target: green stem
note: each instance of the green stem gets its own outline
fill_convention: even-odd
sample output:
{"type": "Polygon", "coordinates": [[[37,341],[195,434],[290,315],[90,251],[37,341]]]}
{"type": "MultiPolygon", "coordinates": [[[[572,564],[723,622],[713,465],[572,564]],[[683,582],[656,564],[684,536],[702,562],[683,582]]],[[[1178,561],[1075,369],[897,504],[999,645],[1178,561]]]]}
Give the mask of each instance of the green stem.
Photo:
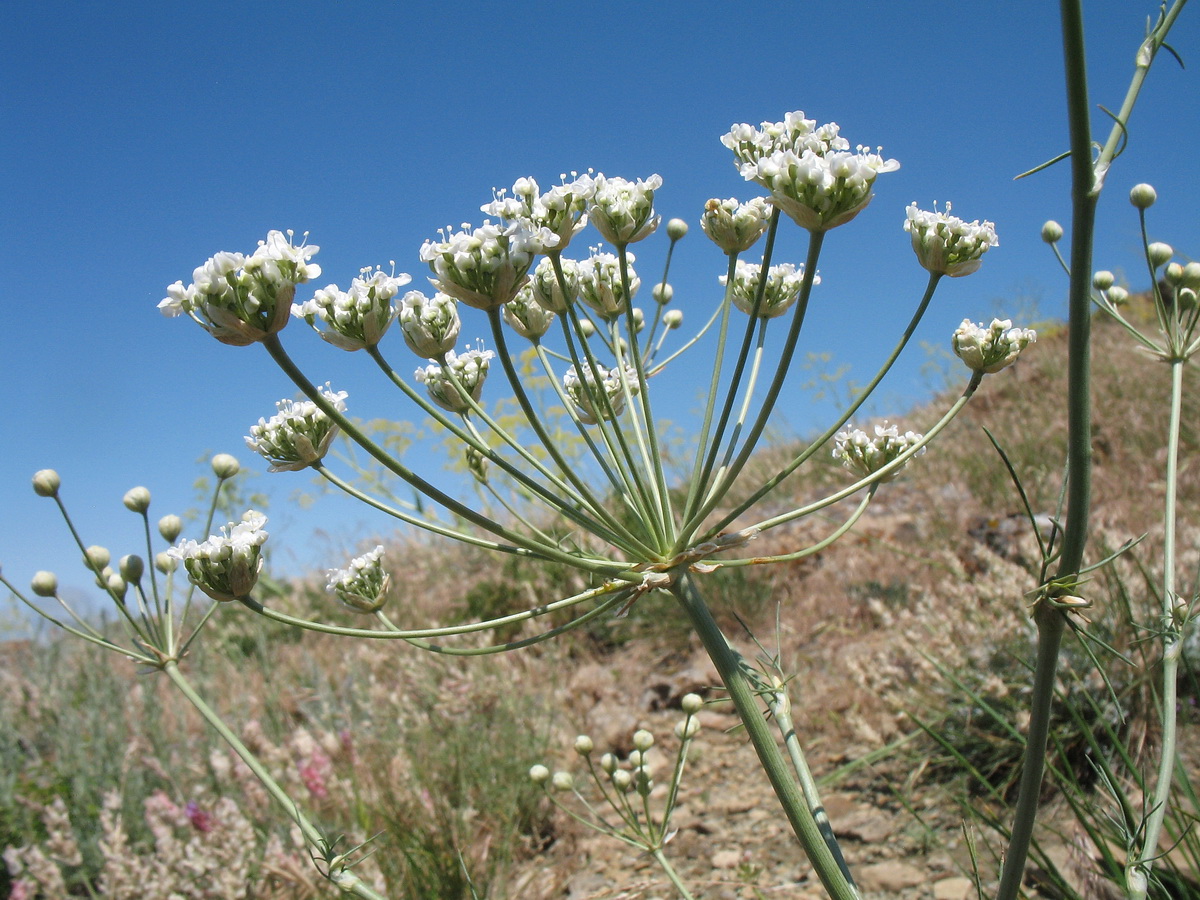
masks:
{"type": "MultiPolygon", "coordinates": [[[[255,775],[288,816],[299,828],[312,849],[324,857],[330,846],[322,833],[304,816],[299,807],[275,780],[252,752],[245,746],[220,717],[193,688],[174,662],[169,662],[163,667],[166,674],[180,691],[255,775]]],[[[330,870],[327,877],[345,893],[350,893],[368,900],[387,900],[384,896],[376,892],[348,870],[330,870]]]]}
{"type": "Polygon", "coordinates": [[[766,721],[755,689],[745,670],[742,656],[732,648],[714,620],[691,575],[684,572],[670,589],[688,615],[693,626],[709,654],[738,713],[774,791],[811,864],[832,900],[860,900],[857,889],[845,876],[825,841],[800,788],[776,742],[774,734],[766,721]]]}
{"type": "Polygon", "coordinates": [[[661,848],[652,851],[652,855],[662,869],[664,873],[682,897],[686,900],[694,900],[693,896],[688,890],[675,870],[671,865],[661,848]]]}

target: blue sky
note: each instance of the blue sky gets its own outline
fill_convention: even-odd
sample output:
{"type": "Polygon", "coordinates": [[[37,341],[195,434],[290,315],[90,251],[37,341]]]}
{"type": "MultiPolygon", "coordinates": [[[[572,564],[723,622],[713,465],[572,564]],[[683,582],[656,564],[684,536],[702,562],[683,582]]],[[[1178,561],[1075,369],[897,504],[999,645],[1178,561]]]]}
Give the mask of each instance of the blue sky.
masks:
{"type": "MultiPolygon", "coordinates": [[[[753,196],[718,139],[733,123],[780,119],[790,109],[839,125],[852,144],[881,145],[903,168],[880,178],[872,207],[828,238],[802,352],[827,352],[865,379],[901,329],[926,282],[901,229],[906,204],[952,201],[956,215],[994,220],[1001,240],[978,274],[945,284],[915,339],[945,346],[958,321],[1037,307],[1043,315],[1061,314],[1065,282],[1037,235],[1045,218],[1070,218],[1065,165],[1018,183],[1012,177],[1066,149],[1056,3],[953,3],[917,1],[844,4],[741,2],[455,4],[293,3],[14,2],[0,6],[0,123],[6,136],[0,148],[0,373],[6,386],[0,447],[0,566],[19,584],[39,568],[56,568],[64,584],[86,584],[50,503],[32,496],[28,478],[38,467],[56,467],[85,540],[136,552],[136,522],[119,502],[128,487],[147,485],[159,515],[192,507],[197,456],[225,450],[253,463],[241,440],[248,426],[294,390],[260,349],[221,346],[187,320],[166,320],[154,310],[166,287],[219,250],[250,251],[271,227],[311,232],[327,282],[347,284],[361,266],[392,261],[425,286],[417,249],[445,223],[479,222],[491,189],[530,174],[546,186],[562,172],[588,168],[630,178],[662,174],[658,209],[694,225],[676,255],[674,303],[694,326],[715,301],[723,259],[694,226],[708,197],[753,196]]],[[[1097,262],[1145,284],[1136,267],[1136,220],[1124,198],[1133,183],[1149,180],[1159,188],[1152,235],[1194,254],[1200,80],[1165,57],[1156,63],[1133,121],[1131,150],[1116,163],[1102,207],[1097,262]]],[[[333,564],[365,534],[389,531],[389,522],[324,499],[304,511],[286,501],[307,475],[263,475],[252,486],[274,489],[270,512],[278,563],[293,572],[333,564]]],[[[1086,5],[1093,100],[1116,109],[1123,97],[1150,2],[1105,0],[1086,5]]],[[[407,418],[401,397],[381,391],[367,362],[325,345],[295,322],[284,337],[313,379],[350,390],[352,414],[407,418]]],[[[708,359],[703,353],[677,365],[659,409],[685,423],[708,359]]],[[[928,390],[919,370],[926,357],[915,343],[908,359],[880,396],[881,409],[902,407],[928,390]]],[[[785,419],[799,432],[821,425],[823,409],[806,405],[798,372],[785,419]]],[[[1193,65],[1200,27],[1189,9],[1172,42],[1193,65]]],[[[636,247],[648,275],[661,265],[664,238],[636,247]]],[[[799,258],[804,244],[792,228],[776,259],[799,258]]],[[[415,366],[396,335],[388,340],[399,368],[415,366]]],[[[463,338],[482,327],[469,319],[463,338]]]]}

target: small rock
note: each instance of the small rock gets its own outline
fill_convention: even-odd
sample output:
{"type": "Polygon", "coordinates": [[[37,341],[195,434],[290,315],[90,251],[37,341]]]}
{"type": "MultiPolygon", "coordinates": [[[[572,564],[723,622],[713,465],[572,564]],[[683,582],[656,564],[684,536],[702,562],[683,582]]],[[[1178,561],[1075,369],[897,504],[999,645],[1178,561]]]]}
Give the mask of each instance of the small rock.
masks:
{"type": "Polygon", "coordinates": [[[967,900],[975,895],[973,880],[958,876],[943,879],[934,883],[933,888],[934,900],[967,900]]]}
{"type": "Polygon", "coordinates": [[[856,880],[864,890],[885,892],[891,894],[920,885],[927,880],[925,872],[907,863],[896,861],[886,861],[862,867],[856,874],[856,880]]]}

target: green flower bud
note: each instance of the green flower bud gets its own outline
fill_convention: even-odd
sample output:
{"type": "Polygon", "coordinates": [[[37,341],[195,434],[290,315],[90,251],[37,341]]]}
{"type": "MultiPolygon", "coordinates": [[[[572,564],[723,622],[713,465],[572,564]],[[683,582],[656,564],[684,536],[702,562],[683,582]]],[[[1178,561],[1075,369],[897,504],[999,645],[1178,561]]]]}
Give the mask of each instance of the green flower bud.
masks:
{"type": "Polygon", "coordinates": [[[1140,183],[1132,188],[1129,195],[1131,204],[1137,208],[1143,210],[1147,209],[1156,202],[1157,196],[1155,189],[1151,185],[1144,183],[1140,183]]]}
{"type": "Polygon", "coordinates": [[[643,765],[645,761],[642,751],[636,750],[631,751],[628,757],[629,765],[634,768],[637,768],[643,765]]]}
{"type": "Polygon", "coordinates": [[[1147,248],[1147,255],[1152,265],[1157,268],[1169,262],[1172,257],[1174,252],[1172,247],[1168,244],[1161,242],[1153,242],[1147,248]]]}
{"type": "Polygon", "coordinates": [[[226,480],[235,476],[240,471],[240,465],[237,459],[233,455],[222,453],[213,456],[210,463],[214,473],[219,479],[226,480]]]}
{"type": "Polygon", "coordinates": [[[1107,297],[1112,304],[1118,306],[1126,302],[1129,296],[1128,291],[1119,285],[1115,285],[1107,290],[1107,297]]]}
{"type": "Polygon", "coordinates": [[[633,743],[636,749],[644,753],[650,749],[654,744],[654,736],[648,731],[643,729],[637,731],[633,736],[633,743]]]}
{"type": "Polygon", "coordinates": [[[147,488],[139,486],[129,490],[124,496],[123,502],[127,509],[136,513],[144,513],[149,507],[151,500],[151,495],[147,488]]]}
{"type": "Polygon", "coordinates": [[[574,746],[575,751],[580,755],[585,757],[592,753],[594,749],[594,741],[587,735],[580,735],[575,739],[574,746]]]}
{"type": "Polygon", "coordinates": [[[1060,224],[1053,220],[1049,220],[1042,225],[1041,234],[1042,240],[1047,243],[1052,244],[1060,240],[1063,236],[1063,230],[1060,224]]]}
{"type": "Polygon", "coordinates": [[[684,220],[677,218],[673,218],[667,222],[667,234],[671,241],[678,241],[688,233],[688,225],[684,220]]]}
{"type": "Polygon", "coordinates": [[[1183,268],[1183,282],[1185,286],[1195,289],[1200,289],[1200,262],[1194,261],[1186,264],[1183,268]]]}
{"type": "Polygon", "coordinates": [[[534,784],[543,785],[550,779],[550,771],[546,766],[538,764],[531,767],[529,771],[529,778],[534,784]]]}
{"type": "Polygon", "coordinates": [[[175,542],[182,530],[183,524],[179,516],[171,514],[161,518],[158,523],[158,530],[163,539],[171,543],[175,542]]]}
{"type": "Polygon", "coordinates": [[[58,582],[55,574],[47,571],[37,571],[31,582],[31,589],[37,595],[43,597],[54,597],[57,592],[58,582]]]}
{"type": "Polygon", "coordinates": [[[704,702],[700,696],[694,693],[687,693],[681,700],[681,709],[690,716],[693,716],[703,708],[704,702]]]}
{"type": "Polygon", "coordinates": [[[171,573],[178,567],[178,560],[165,551],[156,554],[155,559],[155,568],[164,575],[171,573]]]}
{"type": "Polygon", "coordinates": [[[50,469],[43,469],[34,474],[32,481],[34,491],[38,496],[47,497],[53,497],[57,496],[61,481],[57,471],[50,469]]]}
{"type": "Polygon", "coordinates": [[[1166,267],[1164,271],[1164,277],[1167,282],[1173,286],[1177,286],[1183,281],[1184,275],[1184,270],[1182,265],[1176,262],[1171,262],[1166,267]]]}
{"type": "Polygon", "coordinates": [[[108,550],[100,546],[94,545],[87,548],[85,552],[84,563],[88,568],[97,571],[104,569],[108,565],[111,560],[111,556],[108,550]]]}
{"type": "Polygon", "coordinates": [[[695,736],[701,728],[699,720],[693,717],[689,717],[678,722],[674,729],[675,736],[682,740],[686,740],[695,736]]]}
{"type": "Polygon", "coordinates": [[[119,600],[123,600],[127,590],[127,583],[118,573],[110,573],[106,580],[105,587],[119,600]]]}
{"type": "Polygon", "coordinates": [[[618,769],[618,762],[615,756],[611,753],[604,753],[600,760],[600,766],[605,772],[611,774],[618,769]]]}
{"type": "Polygon", "coordinates": [[[591,320],[585,318],[579,320],[579,326],[580,332],[585,338],[589,338],[595,333],[595,327],[591,320]]]}
{"type": "Polygon", "coordinates": [[[662,320],[664,327],[668,329],[675,329],[681,326],[683,319],[683,315],[682,311],[677,309],[668,311],[663,315],[662,320]]]}
{"type": "Polygon", "coordinates": [[[636,789],[640,796],[648,796],[651,792],[654,786],[654,782],[647,771],[643,768],[636,771],[636,789]]]}
{"type": "Polygon", "coordinates": [[[623,792],[630,790],[633,780],[631,775],[627,770],[621,769],[617,769],[610,773],[613,786],[623,792]]]}
{"type": "Polygon", "coordinates": [[[557,791],[569,791],[573,789],[574,783],[572,775],[568,772],[562,771],[558,771],[553,774],[551,781],[552,787],[557,791]]]}
{"type": "Polygon", "coordinates": [[[651,292],[654,300],[661,305],[665,305],[671,302],[673,298],[673,288],[669,283],[661,282],[653,287],[651,292]]]}
{"type": "Polygon", "coordinates": [[[136,583],[140,581],[145,569],[145,564],[141,557],[134,555],[126,555],[121,558],[119,562],[119,571],[122,578],[129,583],[136,583]]]}
{"type": "Polygon", "coordinates": [[[1092,284],[1094,288],[1101,291],[1107,291],[1115,282],[1115,277],[1111,271],[1103,270],[1099,270],[1093,274],[1092,284]]]}

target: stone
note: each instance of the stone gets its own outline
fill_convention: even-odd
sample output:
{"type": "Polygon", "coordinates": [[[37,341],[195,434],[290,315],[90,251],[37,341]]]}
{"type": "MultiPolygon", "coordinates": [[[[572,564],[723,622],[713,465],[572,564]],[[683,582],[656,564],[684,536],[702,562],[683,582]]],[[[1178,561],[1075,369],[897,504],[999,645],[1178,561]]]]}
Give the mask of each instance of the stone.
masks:
{"type": "Polygon", "coordinates": [[[970,878],[956,876],[943,879],[934,883],[933,888],[934,900],[967,900],[975,896],[974,883],[970,878]]]}
{"type": "Polygon", "coordinates": [[[861,888],[870,891],[877,891],[892,894],[926,883],[927,875],[923,870],[907,863],[893,860],[877,863],[863,867],[855,873],[856,880],[861,888]]]}

